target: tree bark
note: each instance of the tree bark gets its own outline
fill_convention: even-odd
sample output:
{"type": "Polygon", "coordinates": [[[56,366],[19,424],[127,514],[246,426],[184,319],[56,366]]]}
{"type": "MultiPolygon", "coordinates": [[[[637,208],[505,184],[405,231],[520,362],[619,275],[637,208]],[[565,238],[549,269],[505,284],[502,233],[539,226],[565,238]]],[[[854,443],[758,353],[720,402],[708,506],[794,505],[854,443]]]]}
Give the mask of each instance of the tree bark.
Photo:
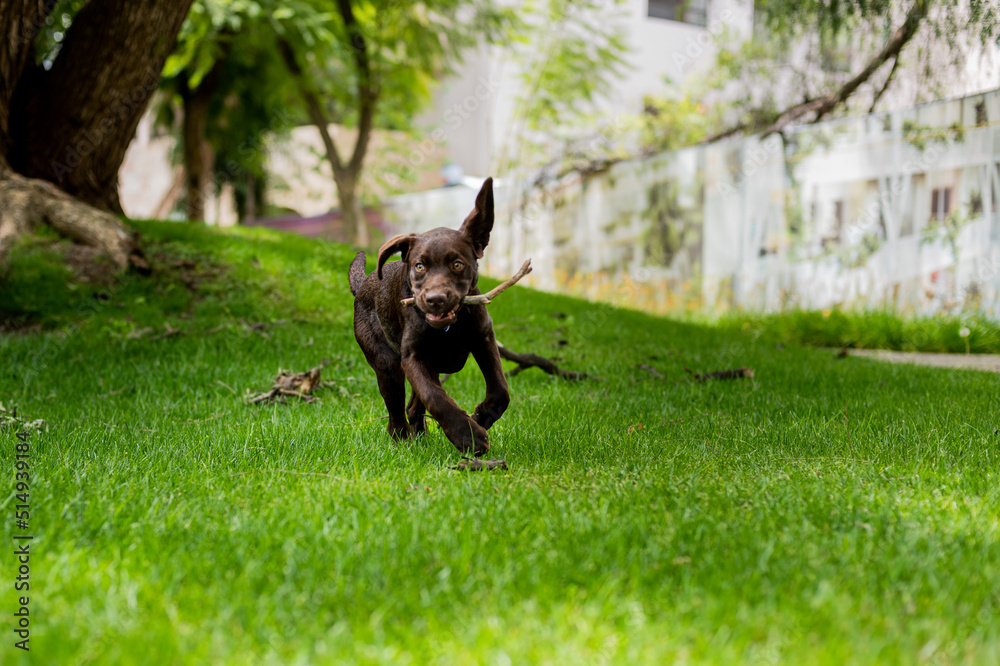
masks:
{"type": "MultiPolygon", "coordinates": [[[[0,155],[6,155],[10,147],[9,111],[16,84],[32,54],[33,41],[56,3],[56,0],[0,0],[0,155]]],[[[0,175],[5,166],[0,164],[0,175]]]]}
{"type": "Polygon", "coordinates": [[[184,102],[183,141],[186,194],[186,216],[190,222],[205,221],[204,207],[205,201],[212,193],[212,170],[214,159],[214,150],[205,138],[208,116],[208,100],[196,93],[181,95],[184,102]]]}
{"type": "Polygon", "coordinates": [[[339,196],[342,215],[342,222],[346,241],[361,246],[366,246],[369,241],[366,218],[357,191],[356,174],[346,174],[339,178],[335,178],[339,196]]]}
{"type": "Polygon", "coordinates": [[[205,221],[205,202],[213,193],[213,169],[215,153],[206,136],[211,102],[225,63],[225,53],[217,59],[211,71],[203,78],[198,86],[193,90],[183,84],[181,94],[183,102],[183,142],[186,190],[187,196],[186,214],[189,221],[205,221]]]}
{"type": "Polygon", "coordinates": [[[164,62],[175,46],[176,39],[192,0],[89,0],[77,14],[64,39],[58,56],[49,71],[33,65],[26,65],[10,100],[10,148],[7,155],[11,167],[23,175],[50,181],[72,195],[99,208],[121,213],[117,189],[118,171],[138,123],[157,85],[164,62]]]}

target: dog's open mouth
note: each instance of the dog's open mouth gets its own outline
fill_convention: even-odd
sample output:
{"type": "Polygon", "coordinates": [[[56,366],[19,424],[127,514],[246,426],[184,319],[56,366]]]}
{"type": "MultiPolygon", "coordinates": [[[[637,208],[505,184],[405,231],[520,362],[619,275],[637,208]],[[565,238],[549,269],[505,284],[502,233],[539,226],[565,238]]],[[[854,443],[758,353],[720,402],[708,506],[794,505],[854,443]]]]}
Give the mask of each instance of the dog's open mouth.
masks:
{"type": "Polygon", "coordinates": [[[425,312],[425,317],[428,324],[435,328],[443,328],[454,324],[457,319],[457,312],[460,307],[460,304],[450,311],[441,315],[425,312]]]}

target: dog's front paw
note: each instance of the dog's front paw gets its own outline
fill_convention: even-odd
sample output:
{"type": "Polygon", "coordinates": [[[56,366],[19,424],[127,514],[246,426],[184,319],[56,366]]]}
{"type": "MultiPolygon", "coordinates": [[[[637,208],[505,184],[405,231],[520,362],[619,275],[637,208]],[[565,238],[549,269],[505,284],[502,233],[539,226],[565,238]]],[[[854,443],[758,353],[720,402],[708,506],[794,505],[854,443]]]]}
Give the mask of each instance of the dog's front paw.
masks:
{"type": "Polygon", "coordinates": [[[489,442],[486,430],[473,420],[466,417],[452,427],[445,429],[445,433],[458,450],[464,453],[472,453],[476,456],[481,456],[489,450],[489,442]]]}
{"type": "Polygon", "coordinates": [[[485,455],[488,451],[490,446],[486,430],[473,421],[474,451],[473,449],[474,456],[479,457],[485,455]]]}

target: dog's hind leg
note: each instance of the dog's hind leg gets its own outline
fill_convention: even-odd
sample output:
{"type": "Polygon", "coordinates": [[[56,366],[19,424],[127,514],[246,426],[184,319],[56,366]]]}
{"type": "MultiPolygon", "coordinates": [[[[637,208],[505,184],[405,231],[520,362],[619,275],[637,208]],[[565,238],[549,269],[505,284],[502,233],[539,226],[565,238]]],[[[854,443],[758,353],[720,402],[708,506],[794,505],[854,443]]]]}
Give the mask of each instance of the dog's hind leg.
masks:
{"type": "Polygon", "coordinates": [[[405,403],[405,376],[400,366],[390,369],[382,369],[377,372],[378,385],[389,415],[388,432],[393,439],[399,440],[408,438],[411,432],[404,409],[405,403]]]}

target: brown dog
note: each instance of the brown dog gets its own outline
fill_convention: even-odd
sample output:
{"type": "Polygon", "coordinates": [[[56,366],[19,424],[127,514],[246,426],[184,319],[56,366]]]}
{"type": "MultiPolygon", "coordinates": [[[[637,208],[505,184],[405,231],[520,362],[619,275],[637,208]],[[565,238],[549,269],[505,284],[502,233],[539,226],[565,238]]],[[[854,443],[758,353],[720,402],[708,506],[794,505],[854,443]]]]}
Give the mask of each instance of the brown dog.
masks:
{"type": "Polygon", "coordinates": [[[461,451],[482,455],[490,448],[486,430],[504,414],[510,400],[490,317],[485,305],[462,305],[463,296],[478,294],[478,259],[482,258],[494,221],[492,179],[487,179],[478,195],[474,209],[458,230],[438,228],[422,234],[403,234],[387,240],[379,250],[376,271],[365,277],[365,254],[359,251],[349,268],[349,286],[355,297],[354,334],[370,366],[376,371],[379,388],[389,414],[388,432],[398,440],[425,431],[425,409],[439,424],[448,438],[461,451]],[[461,370],[471,352],[486,380],[486,395],[470,418],[443,389],[439,375],[461,370]],[[404,413],[406,379],[410,383],[413,393],[404,413]],[[399,251],[403,260],[385,265],[388,258],[399,251]],[[415,307],[403,307],[401,299],[415,297],[415,307]]]}

